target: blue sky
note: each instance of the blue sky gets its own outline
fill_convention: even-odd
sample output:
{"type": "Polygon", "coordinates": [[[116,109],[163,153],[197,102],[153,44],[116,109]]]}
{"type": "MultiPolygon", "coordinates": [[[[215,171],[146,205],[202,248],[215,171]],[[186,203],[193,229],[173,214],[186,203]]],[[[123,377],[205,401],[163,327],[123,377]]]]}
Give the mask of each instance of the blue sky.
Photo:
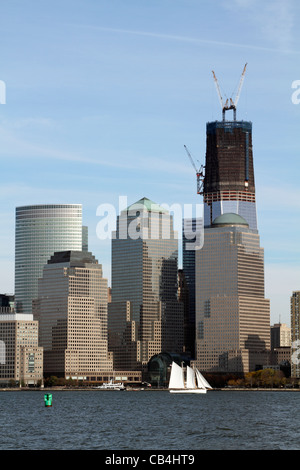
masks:
{"type": "Polygon", "coordinates": [[[266,295],[271,301],[271,322],[290,322],[289,302],[292,291],[300,289],[300,250],[299,246],[300,214],[299,168],[300,144],[299,140],[300,106],[292,103],[292,82],[300,79],[300,60],[299,3],[295,0],[151,0],[34,0],[11,0],[1,5],[0,28],[0,79],[6,83],[6,104],[0,104],[0,158],[1,162],[0,211],[1,220],[0,243],[0,292],[14,292],[14,225],[15,207],[27,204],[58,203],[81,203],[83,207],[83,223],[89,227],[89,248],[104,267],[104,274],[110,281],[110,241],[97,239],[96,228],[100,218],[95,214],[100,204],[111,204],[118,210],[119,196],[127,196],[129,205],[145,195],[159,204],[194,204],[198,202],[195,174],[184,150],[186,144],[196,161],[204,164],[206,122],[221,119],[221,110],[212,75],[214,69],[220,83],[223,95],[231,96],[236,90],[244,65],[248,63],[247,70],[237,109],[237,118],[252,121],[258,220],[261,243],[265,250],[266,295]]]}

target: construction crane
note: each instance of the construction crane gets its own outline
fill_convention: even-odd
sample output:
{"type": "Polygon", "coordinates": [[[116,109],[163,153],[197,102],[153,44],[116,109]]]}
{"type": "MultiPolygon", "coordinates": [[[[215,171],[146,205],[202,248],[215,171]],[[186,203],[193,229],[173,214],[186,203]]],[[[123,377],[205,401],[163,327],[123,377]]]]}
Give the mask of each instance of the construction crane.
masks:
{"type": "Polygon", "coordinates": [[[237,93],[234,102],[231,97],[229,103],[227,98],[225,103],[226,104],[224,104],[217,78],[214,72],[215,71],[212,71],[217,91],[221,105],[222,109],[222,117],[224,122],[225,120],[225,112],[228,110],[233,109],[234,116],[234,120],[236,120],[236,109],[240,94],[246,71],[247,63],[246,63],[243,70],[240,81],[237,93]]]}
{"type": "Polygon", "coordinates": [[[185,144],[184,147],[186,151],[192,165],[195,170],[197,179],[197,194],[202,195],[203,193],[204,172],[204,167],[202,164],[199,170],[197,170],[196,166],[192,157],[189,151],[186,146],[185,144]]]}

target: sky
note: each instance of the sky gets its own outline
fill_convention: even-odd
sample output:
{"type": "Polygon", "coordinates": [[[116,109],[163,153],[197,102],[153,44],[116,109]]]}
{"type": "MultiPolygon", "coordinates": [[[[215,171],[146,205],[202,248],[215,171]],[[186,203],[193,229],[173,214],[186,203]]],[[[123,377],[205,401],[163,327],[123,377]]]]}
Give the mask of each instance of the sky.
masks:
{"type": "Polygon", "coordinates": [[[98,237],[99,207],[109,204],[119,213],[120,198],[131,204],[145,196],[159,204],[199,205],[194,170],[184,149],[186,144],[197,165],[205,164],[206,122],[222,119],[221,108],[212,74],[214,69],[224,98],[235,96],[244,64],[247,68],[237,108],[237,119],[251,121],[253,126],[253,148],[259,234],[265,257],[266,298],[271,301],[271,323],[290,323],[290,295],[300,288],[300,216],[299,157],[300,91],[300,32],[299,28],[300,6],[296,0],[112,0],[12,0],[2,3],[0,19],[0,169],[0,293],[14,293],[14,263],[15,207],[29,204],[81,203],[83,208],[83,224],[89,228],[89,249],[103,266],[104,276],[111,282],[111,240],[98,237]]]}

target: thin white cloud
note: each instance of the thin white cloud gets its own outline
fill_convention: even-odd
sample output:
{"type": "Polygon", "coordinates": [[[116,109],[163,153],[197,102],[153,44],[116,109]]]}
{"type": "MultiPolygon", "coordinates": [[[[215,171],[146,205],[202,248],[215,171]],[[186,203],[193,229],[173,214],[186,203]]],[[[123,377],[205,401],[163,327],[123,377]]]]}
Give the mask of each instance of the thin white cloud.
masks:
{"type": "MultiPolygon", "coordinates": [[[[191,43],[196,45],[205,44],[214,46],[218,46],[234,48],[240,48],[245,49],[262,51],[269,52],[277,52],[279,51],[278,47],[267,47],[250,44],[233,43],[231,42],[210,40],[208,39],[197,38],[186,36],[166,34],[146,31],[135,30],[131,30],[116,28],[111,28],[91,25],[77,24],[77,27],[93,29],[112,33],[132,35],[148,37],[159,39],[191,43]]],[[[287,52],[298,54],[300,53],[299,51],[294,51],[290,50],[287,52]]]]}
{"type": "MultiPolygon", "coordinates": [[[[169,156],[158,157],[149,155],[136,155],[136,151],[123,150],[122,154],[116,150],[99,149],[99,157],[93,158],[85,154],[71,150],[67,151],[51,147],[46,143],[42,145],[37,144],[19,137],[17,130],[24,125],[35,122],[35,120],[30,119],[19,121],[12,125],[10,129],[4,126],[0,126],[1,149],[0,155],[0,159],[9,157],[18,158],[42,158],[52,160],[58,160],[103,166],[110,168],[131,170],[142,170],[146,169],[149,171],[154,170],[158,167],[163,171],[178,174],[192,174],[192,169],[186,164],[184,152],[182,150],[182,163],[177,163],[169,156]],[[105,158],[102,157],[105,153],[105,158]]],[[[47,125],[48,120],[44,119],[47,125]]],[[[43,122],[39,119],[38,122],[43,122]]]]}

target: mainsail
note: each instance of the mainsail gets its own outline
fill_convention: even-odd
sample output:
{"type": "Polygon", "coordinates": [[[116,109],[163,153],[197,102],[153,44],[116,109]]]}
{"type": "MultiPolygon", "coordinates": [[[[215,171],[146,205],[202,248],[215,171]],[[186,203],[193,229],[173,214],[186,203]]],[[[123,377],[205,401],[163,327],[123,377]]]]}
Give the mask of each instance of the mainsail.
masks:
{"type": "Polygon", "coordinates": [[[186,388],[196,388],[195,373],[193,369],[191,367],[187,366],[187,373],[186,388]]]}
{"type": "Polygon", "coordinates": [[[169,388],[174,389],[183,389],[184,387],[184,381],[183,370],[179,365],[174,362],[172,362],[171,373],[170,377],[169,388]]]}

